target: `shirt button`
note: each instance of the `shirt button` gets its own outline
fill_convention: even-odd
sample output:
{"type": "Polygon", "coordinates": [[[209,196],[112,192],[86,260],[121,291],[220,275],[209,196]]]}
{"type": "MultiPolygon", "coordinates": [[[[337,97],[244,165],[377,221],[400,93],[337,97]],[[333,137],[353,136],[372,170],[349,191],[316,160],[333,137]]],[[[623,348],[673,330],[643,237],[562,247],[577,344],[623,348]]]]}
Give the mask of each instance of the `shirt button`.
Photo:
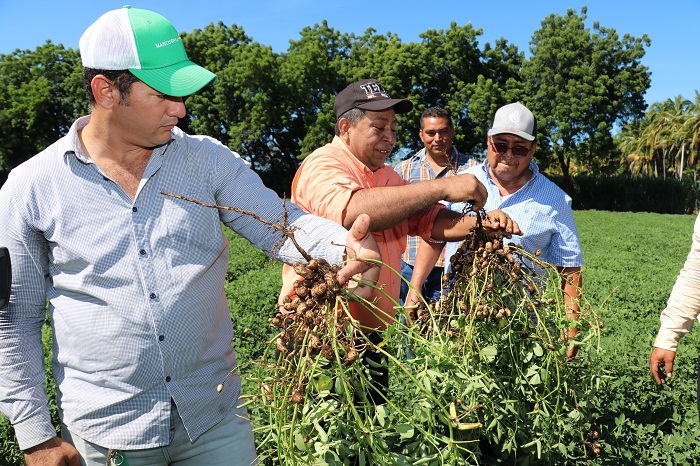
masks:
{"type": "Polygon", "coordinates": [[[143,249],[142,248],[139,252],[139,253],[141,256],[145,256],[146,255],[146,251],[143,249]]]}
{"type": "Polygon", "coordinates": [[[166,382],[170,382],[171,381],[171,377],[170,376],[166,376],[165,380],[166,382]]]}
{"type": "Polygon", "coordinates": [[[133,206],[132,209],[133,212],[137,212],[138,210],[139,209],[135,206],[133,206]]]}
{"type": "Polygon", "coordinates": [[[158,341],[164,341],[165,337],[164,335],[159,335],[158,339],[160,340],[158,341]]]}
{"type": "Polygon", "coordinates": [[[149,298],[152,299],[156,299],[157,295],[154,293],[150,293],[149,298]]]}

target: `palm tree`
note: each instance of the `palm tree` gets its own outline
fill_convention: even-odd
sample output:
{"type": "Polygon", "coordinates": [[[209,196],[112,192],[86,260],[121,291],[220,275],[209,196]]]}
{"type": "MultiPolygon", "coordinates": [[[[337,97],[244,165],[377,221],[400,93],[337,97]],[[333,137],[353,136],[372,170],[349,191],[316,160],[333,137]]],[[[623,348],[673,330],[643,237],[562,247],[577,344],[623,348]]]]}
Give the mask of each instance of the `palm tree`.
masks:
{"type": "Polygon", "coordinates": [[[688,165],[693,165],[694,178],[697,178],[696,171],[696,167],[698,156],[700,152],[700,93],[695,90],[694,101],[689,108],[688,116],[683,124],[683,128],[686,138],[689,142],[689,152],[688,165]]]}

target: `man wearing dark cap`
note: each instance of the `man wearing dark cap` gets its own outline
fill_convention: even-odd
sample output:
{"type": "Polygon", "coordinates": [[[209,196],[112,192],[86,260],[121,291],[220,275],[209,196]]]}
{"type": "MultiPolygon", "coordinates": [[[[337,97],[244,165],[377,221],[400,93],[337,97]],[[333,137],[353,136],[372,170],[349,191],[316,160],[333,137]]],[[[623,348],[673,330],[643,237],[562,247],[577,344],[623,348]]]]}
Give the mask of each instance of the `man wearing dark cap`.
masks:
{"type": "MultiPolygon", "coordinates": [[[[12,256],[12,282],[9,304],[0,311],[0,409],[12,423],[27,466],[128,465],[183,466],[253,464],[257,463],[252,427],[239,401],[240,377],[235,373],[236,357],[231,345],[233,332],[224,288],[229,252],[222,222],[271,255],[283,261],[304,261],[295,246],[251,216],[203,206],[164,195],[163,191],[217,206],[233,206],[276,223],[285,213],[301,246],[312,255],[340,264],[343,255],[378,260],[379,254],[366,215],[355,216],[351,233],[336,223],[284,205],[239,156],[211,137],[187,135],[175,126],[186,113],[183,98],[216,81],[216,76],[189,60],[176,29],[162,16],[147,10],[126,7],[106,13],[84,32],[79,44],[91,114],[76,120],[66,136],[12,171],[0,192],[0,242],[12,256]],[[48,298],[53,334],[53,371],[62,426],[57,438],[44,388],[44,355],[41,337],[48,298]],[[217,394],[217,387],[231,370],[235,372],[217,394]]],[[[338,273],[341,282],[369,267],[354,260],[338,273]]],[[[377,279],[376,268],[369,268],[367,280],[377,279]]]]}
{"type": "MultiPolygon", "coordinates": [[[[351,311],[367,331],[383,329],[391,322],[395,314],[394,307],[400,292],[402,255],[406,246],[406,235],[417,235],[430,240],[456,240],[464,238],[475,223],[475,217],[449,211],[439,204],[441,200],[470,202],[475,210],[481,209],[486,201],[485,188],[473,175],[462,175],[415,183],[404,181],[392,166],[385,164],[396,143],[397,114],[408,112],[414,107],[408,99],[393,99],[376,79],[365,79],[350,84],[336,96],[334,107],[336,118],[335,136],[332,142],[316,150],[303,161],[294,178],[292,188],[292,201],[307,211],[332,220],[342,225],[348,225],[362,212],[369,212],[371,216],[370,228],[380,248],[383,263],[389,266],[381,269],[378,285],[381,289],[374,292],[371,299],[381,311],[380,315],[358,303],[353,303],[351,311]]],[[[484,226],[495,234],[521,234],[518,225],[502,212],[494,211],[484,226]]],[[[290,266],[283,269],[283,287],[280,299],[289,293],[296,276],[290,266]]]]}

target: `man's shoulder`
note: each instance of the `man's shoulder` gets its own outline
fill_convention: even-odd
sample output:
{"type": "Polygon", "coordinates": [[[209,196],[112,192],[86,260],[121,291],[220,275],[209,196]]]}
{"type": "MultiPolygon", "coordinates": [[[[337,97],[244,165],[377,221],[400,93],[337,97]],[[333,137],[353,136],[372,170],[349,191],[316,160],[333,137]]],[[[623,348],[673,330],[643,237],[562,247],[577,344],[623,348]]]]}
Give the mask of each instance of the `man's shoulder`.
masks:
{"type": "Polygon", "coordinates": [[[467,165],[463,165],[457,173],[461,174],[466,173],[475,175],[479,177],[487,175],[484,168],[485,166],[484,162],[475,162],[477,163],[467,165]]]}
{"type": "Polygon", "coordinates": [[[38,175],[42,173],[55,174],[56,166],[57,162],[63,164],[64,157],[67,153],[74,152],[73,148],[67,135],[57,140],[40,152],[26,160],[14,168],[11,172],[26,174],[38,175]]]}
{"type": "Polygon", "coordinates": [[[179,128],[176,127],[172,129],[171,135],[174,140],[178,141],[182,144],[189,145],[210,145],[215,146],[226,147],[222,142],[215,138],[207,135],[191,134],[187,133],[179,128]]]}
{"type": "Polygon", "coordinates": [[[537,197],[544,202],[553,206],[566,204],[570,206],[572,201],[572,199],[561,187],[541,173],[537,173],[535,181],[535,190],[533,195],[537,197]]]}
{"type": "Polygon", "coordinates": [[[396,166],[398,168],[405,168],[421,162],[421,157],[423,152],[423,148],[417,152],[411,155],[407,158],[397,163],[396,166]]]}
{"type": "Polygon", "coordinates": [[[301,165],[308,169],[310,167],[316,167],[320,166],[329,168],[332,167],[342,168],[344,171],[350,169],[350,161],[346,152],[330,143],[327,144],[316,149],[303,159],[301,165]]]}

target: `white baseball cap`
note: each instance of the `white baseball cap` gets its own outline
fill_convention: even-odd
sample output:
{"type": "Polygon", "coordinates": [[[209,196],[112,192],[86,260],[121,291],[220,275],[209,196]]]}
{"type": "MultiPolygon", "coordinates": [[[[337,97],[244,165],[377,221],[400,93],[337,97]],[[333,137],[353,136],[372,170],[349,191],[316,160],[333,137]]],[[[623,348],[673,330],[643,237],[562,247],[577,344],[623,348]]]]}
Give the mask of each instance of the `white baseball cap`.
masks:
{"type": "Polygon", "coordinates": [[[156,13],[148,10],[133,8],[127,5],[122,8],[105,13],[84,32],[79,42],[81,57],[84,67],[105,70],[128,70],[147,85],[167,95],[178,97],[190,95],[207,85],[216,83],[218,78],[215,74],[190,61],[177,31],[167,19],[156,13]]]}
{"type": "Polygon", "coordinates": [[[488,131],[488,136],[493,136],[498,134],[507,133],[519,136],[529,141],[533,141],[536,137],[537,127],[536,121],[534,115],[529,109],[519,102],[515,102],[501,107],[496,112],[492,126],[488,131]]]}

